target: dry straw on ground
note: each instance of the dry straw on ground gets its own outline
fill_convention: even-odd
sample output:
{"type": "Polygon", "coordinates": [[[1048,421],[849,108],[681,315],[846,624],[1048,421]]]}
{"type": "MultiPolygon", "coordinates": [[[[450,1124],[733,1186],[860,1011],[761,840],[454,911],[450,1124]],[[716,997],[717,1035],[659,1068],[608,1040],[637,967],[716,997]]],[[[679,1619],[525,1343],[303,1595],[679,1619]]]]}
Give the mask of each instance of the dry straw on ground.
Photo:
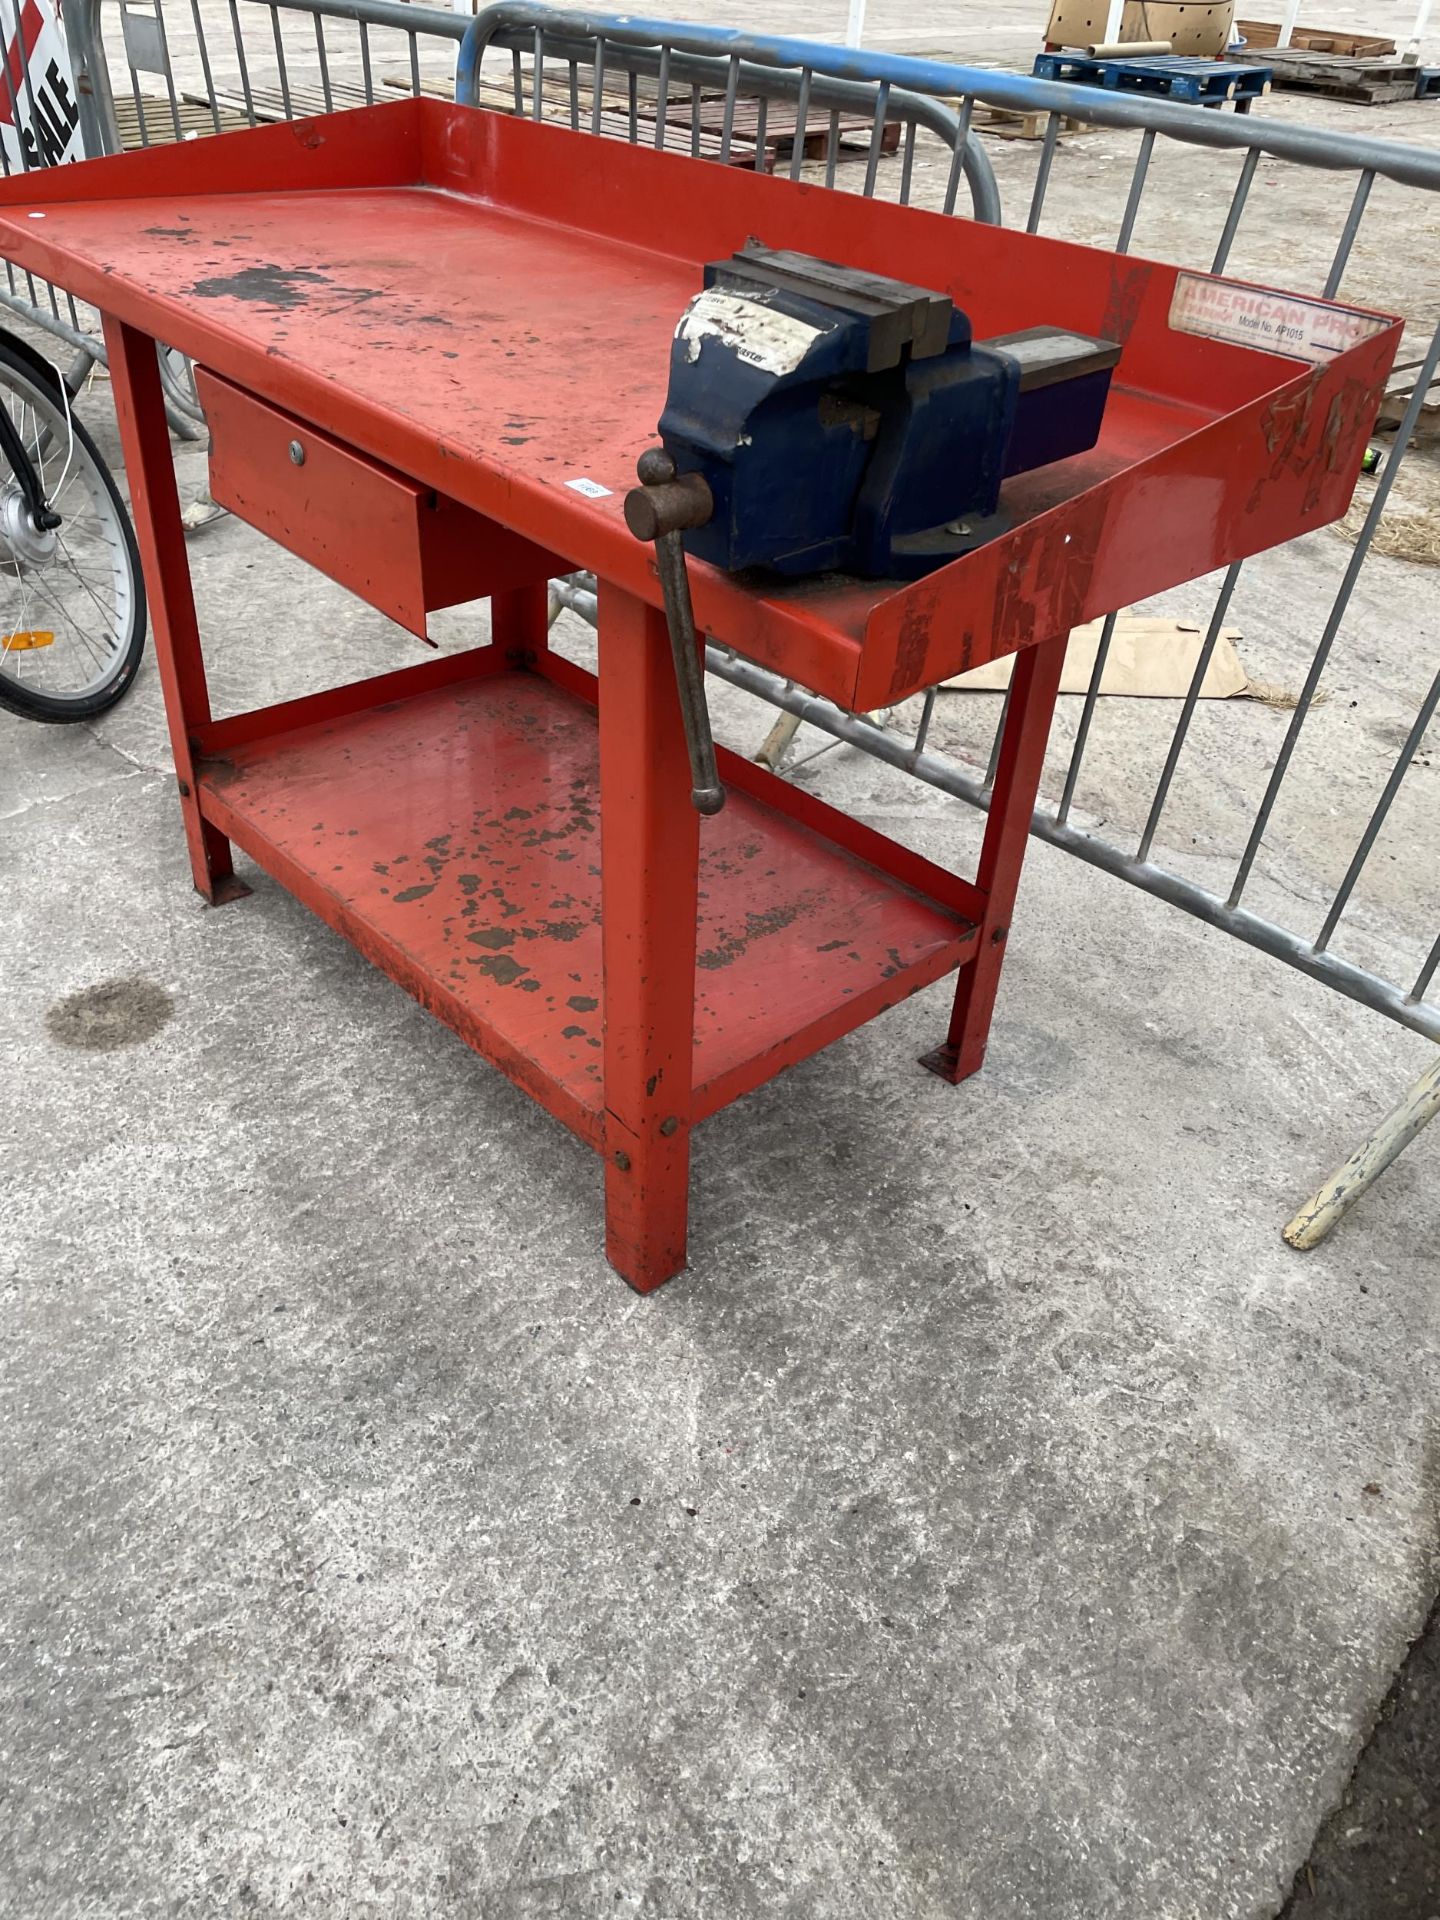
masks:
{"type": "MultiPolygon", "coordinates": [[[[1373,550],[1387,557],[1440,567],[1440,452],[1433,450],[1411,450],[1400,467],[1373,540],[1373,550]]],[[[1353,544],[1361,533],[1374,496],[1375,482],[1362,478],[1350,510],[1334,529],[1353,544]]]]}

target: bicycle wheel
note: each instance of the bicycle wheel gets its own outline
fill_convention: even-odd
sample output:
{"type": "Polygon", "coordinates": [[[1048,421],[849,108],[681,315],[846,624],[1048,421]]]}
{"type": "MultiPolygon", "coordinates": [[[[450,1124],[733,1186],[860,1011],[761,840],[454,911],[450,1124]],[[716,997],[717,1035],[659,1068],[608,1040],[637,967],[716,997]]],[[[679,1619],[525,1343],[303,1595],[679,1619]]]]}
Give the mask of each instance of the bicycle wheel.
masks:
{"type": "Polygon", "coordinates": [[[202,436],[205,429],[204,415],[195,385],[193,364],[183,353],[162,344],[157,349],[163,391],[171,430],[181,437],[192,440],[202,436]]]}
{"type": "Polygon", "coordinates": [[[114,706],[134,680],[143,652],[146,624],[143,583],[133,531],[124,502],[91,436],[69,408],[61,386],[14,345],[0,338],[0,398],[28,454],[47,505],[60,519],[55,528],[37,526],[19,477],[0,458],[0,706],[34,720],[62,723],[90,719],[114,706]]]}

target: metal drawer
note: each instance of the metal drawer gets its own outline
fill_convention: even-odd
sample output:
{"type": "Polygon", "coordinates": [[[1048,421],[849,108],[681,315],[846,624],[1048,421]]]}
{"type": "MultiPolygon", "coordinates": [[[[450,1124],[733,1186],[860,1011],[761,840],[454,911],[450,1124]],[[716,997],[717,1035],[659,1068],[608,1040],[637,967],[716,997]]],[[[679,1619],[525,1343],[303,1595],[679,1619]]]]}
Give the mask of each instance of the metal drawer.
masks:
{"type": "Polygon", "coordinates": [[[210,431],[210,490],[215,501],[421,638],[427,637],[426,613],[548,578],[567,569],[560,558],[472,510],[420,484],[207,370],[196,368],[196,385],[210,431]]]}

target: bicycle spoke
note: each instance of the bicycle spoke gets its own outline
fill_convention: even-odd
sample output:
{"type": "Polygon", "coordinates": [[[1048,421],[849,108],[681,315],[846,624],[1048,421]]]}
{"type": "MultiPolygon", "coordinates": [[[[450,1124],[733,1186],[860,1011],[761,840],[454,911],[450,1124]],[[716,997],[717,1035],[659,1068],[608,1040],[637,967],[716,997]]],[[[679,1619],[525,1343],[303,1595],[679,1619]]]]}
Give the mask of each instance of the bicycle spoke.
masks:
{"type": "MultiPolygon", "coordinates": [[[[103,672],[109,665],[114,653],[113,647],[106,653],[97,652],[90,636],[84,628],[72,622],[63,607],[55,603],[60,616],[69,624],[65,640],[75,640],[86,651],[98,672],[103,672]]],[[[44,597],[51,598],[48,591],[44,589],[44,597]]]]}
{"type": "Polygon", "coordinates": [[[13,658],[17,667],[24,656],[14,651],[14,638],[17,633],[25,630],[25,622],[29,599],[29,590],[18,564],[14,564],[14,576],[20,589],[20,606],[19,615],[13,627],[7,632],[3,649],[0,649],[0,663],[13,658]]]}
{"type": "MultiPolygon", "coordinates": [[[[45,576],[38,573],[32,577],[34,584],[72,629],[73,634],[90,652],[98,667],[103,667],[107,662],[103,656],[95,654],[90,637],[81,623],[75,620],[45,576]]],[[[110,655],[114,653],[118,640],[110,631],[110,616],[92,593],[91,598],[105,623],[105,639],[110,655]]]]}

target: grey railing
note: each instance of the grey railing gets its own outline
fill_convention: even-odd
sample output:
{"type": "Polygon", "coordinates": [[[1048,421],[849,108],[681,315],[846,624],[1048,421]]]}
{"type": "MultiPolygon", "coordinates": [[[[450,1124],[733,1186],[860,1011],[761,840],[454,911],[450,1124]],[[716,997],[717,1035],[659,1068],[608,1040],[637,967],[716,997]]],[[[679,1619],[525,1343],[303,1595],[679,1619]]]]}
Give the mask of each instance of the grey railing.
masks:
{"type": "MultiPolygon", "coordinates": [[[[928,89],[960,100],[956,123],[968,132],[975,106],[983,104],[1048,116],[1024,222],[1032,232],[1042,225],[1062,115],[1142,132],[1113,245],[1122,254],[1131,244],[1158,139],[1239,152],[1243,160],[1207,270],[1222,273],[1234,247],[1262,155],[1354,177],[1319,292],[1333,298],[1339,291],[1378,177],[1424,193],[1440,189],[1440,155],[1402,144],[1269,123],[1260,115],[1238,116],[973,69],[678,23],[564,11],[505,0],[475,17],[460,64],[460,89],[474,97],[484,50],[497,45],[531,52],[533,73],[547,56],[600,73],[641,61],[646,73],[678,73],[678,61],[709,57],[732,89],[759,68],[788,72],[797,88],[868,75],[879,84],[913,95],[928,89]]],[[[1440,374],[1439,326],[1429,341],[1411,399],[1330,609],[1226,891],[1217,893],[1169,870],[1153,856],[1207,671],[1242,574],[1238,565],[1225,574],[1208,620],[1194,675],[1170,736],[1164,762],[1133,844],[1125,847],[1075,825],[1072,815],[1118,615],[1107,618],[1057,799],[1036,810],[1036,835],[1156,894],[1416,1031],[1440,1040],[1440,1007],[1427,998],[1440,962],[1440,938],[1427,949],[1409,980],[1393,981],[1332,952],[1332,941],[1440,700],[1440,666],[1384,779],[1349,861],[1314,934],[1286,928],[1243,905],[1266,832],[1429,388],[1440,374]]],[[[712,648],[711,668],[773,703],[973,804],[988,805],[988,770],[996,764],[1003,711],[981,774],[945,762],[914,739],[908,743],[748,664],[717,656],[712,648]]],[[[1384,289],[1370,286],[1366,298],[1384,305],[1384,289]]],[[[318,0],[278,0],[279,4],[317,5],[318,0]]],[[[933,702],[919,724],[929,731],[933,702]]],[[[863,190],[874,191],[873,165],[863,190]]]]}

